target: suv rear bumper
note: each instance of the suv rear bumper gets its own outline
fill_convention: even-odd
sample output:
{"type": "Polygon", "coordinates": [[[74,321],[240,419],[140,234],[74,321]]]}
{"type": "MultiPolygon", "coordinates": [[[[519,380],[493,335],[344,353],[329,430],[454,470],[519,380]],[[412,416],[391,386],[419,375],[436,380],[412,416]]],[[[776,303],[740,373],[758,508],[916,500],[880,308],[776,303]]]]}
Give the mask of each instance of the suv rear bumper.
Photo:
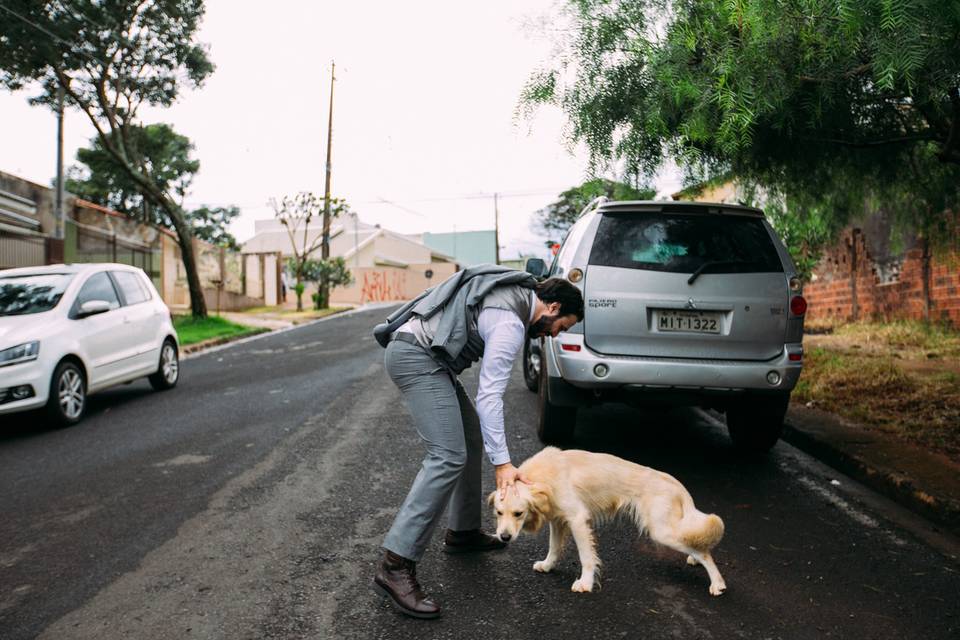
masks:
{"type": "Polygon", "coordinates": [[[585,345],[583,335],[568,333],[554,339],[546,338],[544,359],[549,377],[561,379],[576,388],[589,391],[600,391],[618,389],[625,391],[680,392],[714,395],[741,394],[745,392],[788,393],[795,387],[802,369],[802,361],[789,360],[791,354],[802,355],[802,344],[785,344],[782,353],[769,361],[750,361],[614,356],[596,353],[585,345]],[[599,364],[606,365],[608,372],[603,377],[596,374],[595,367],[599,364]],[[768,379],[774,372],[780,380],[772,385],[768,379]],[[580,350],[564,350],[561,345],[569,345],[580,350]]]}

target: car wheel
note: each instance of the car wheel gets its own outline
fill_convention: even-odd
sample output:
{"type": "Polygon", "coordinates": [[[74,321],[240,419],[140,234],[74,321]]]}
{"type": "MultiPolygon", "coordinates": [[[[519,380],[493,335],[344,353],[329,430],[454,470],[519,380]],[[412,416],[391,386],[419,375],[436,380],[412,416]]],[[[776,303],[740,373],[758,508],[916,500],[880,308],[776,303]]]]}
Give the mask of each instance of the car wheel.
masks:
{"type": "Polygon", "coordinates": [[[571,443],[574,438],[577,411],[577,407],[561,407],[551,404],[547,396],[547,374],[545,368],[540,367],[538,395],[539,413],[537,431],[539,439],[545,444],[562,446],[571,443]]]}
{"type": "Polygon", "coordinates": [[[70,426],[78,423],[82,418],[86,405],[86,391],[84,374],[81,368],[72,361],[63,361],[57,366],[51,379],[50,392],[46,408],[47,415],[56,424],[62,426],[70,426]]]}
{"type": "Polygon", "coordinates": [[[735,447],[742,451],[750,453],[766,453],[774,446],[782,434],[785,415],[789,404],[789,393],[776,396],[766,397],[752,397],[728,408],[726,414],[728,432],[735,447]]]}
{"type": "Polygon", "coordinates": [[[152,387],[156,390],[167,390],[176,386],[179,378],[179,360],[176,345],[172,340],[166,339],[161,348],[158,369],[155,373],[149,376],[148,379],[152,387]]]}
{"type": "Polygon", "coordinates": [[[533,340],[527,339],[525,343],[523,358],[523,366],[524,380],[527,387],[531,392],[537,393],[539,389],[539,385],[541,361],[541,357],[538,353],[533,353],[533,340]]]}

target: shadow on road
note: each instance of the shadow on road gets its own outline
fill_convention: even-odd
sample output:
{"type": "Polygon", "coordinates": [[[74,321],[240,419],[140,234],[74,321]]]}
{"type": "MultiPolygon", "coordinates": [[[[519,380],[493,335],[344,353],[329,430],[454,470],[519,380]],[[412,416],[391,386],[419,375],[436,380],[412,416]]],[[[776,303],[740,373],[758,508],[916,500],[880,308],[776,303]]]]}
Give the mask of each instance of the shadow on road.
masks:
{"type": "Polygon", "coordinates": [[[63,427],[50,420],[43,410],[12,414],[0,417],[0,444],[29,438],[64,429],[83,428],[98,416],[125,406],[155,392],[148,385],[134,383],[132,384],[110,389],[88,397],[84,418],[80,423],[71,427],[63,427]]]}

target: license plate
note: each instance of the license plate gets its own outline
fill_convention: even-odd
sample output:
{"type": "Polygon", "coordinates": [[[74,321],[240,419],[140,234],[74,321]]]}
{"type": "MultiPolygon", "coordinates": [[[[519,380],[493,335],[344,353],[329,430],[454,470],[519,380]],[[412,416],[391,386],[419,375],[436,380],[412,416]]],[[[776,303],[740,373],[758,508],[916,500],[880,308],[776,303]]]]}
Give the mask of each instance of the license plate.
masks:
{"type": "Polygon", "coordinates": [[[720,313],[713,312],[668,310],[659,310],[656,314],[658,331],[705,333],[720,334],[720,313]]]}

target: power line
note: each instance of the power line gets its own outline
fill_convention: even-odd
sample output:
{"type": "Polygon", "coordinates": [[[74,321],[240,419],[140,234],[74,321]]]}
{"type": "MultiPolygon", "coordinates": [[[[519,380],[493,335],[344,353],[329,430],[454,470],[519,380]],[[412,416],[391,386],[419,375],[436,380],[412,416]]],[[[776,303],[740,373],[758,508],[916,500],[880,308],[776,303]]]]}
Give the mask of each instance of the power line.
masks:
{"type": "Polygon", "coordinates": [[[419,212],[409,208],[403,206],[391,201],[381,197],[379,199],[380,202],[388,204],[404,211],[420,217],[426,217],[425,215],[419,212]]]}
{"type": "MultiPolygon", "coordinates": [[[[469,194],[411,199],[389,199],[380,197],[376,200],[350,201],[350,205],[390,205],[422,217],[427,215],[404,206],[400,203],[410,204],[425,202],[436,202],[474,200],[493,199],[495,194],[475,194],[469,194]]],[[[503,192],[497,192],[498,199],[511,198],[518,198],[554,194],[559,195],[566,187],[556,189],[533,191],[503,192]]],[[[253,204],[238,204],[234,202],[211,202],[198,200],[186,203],[190,205],[225,206],[234,206],[251,209],[260,208],[268,208],[268,206],[261,203],[253,204]]]]}

